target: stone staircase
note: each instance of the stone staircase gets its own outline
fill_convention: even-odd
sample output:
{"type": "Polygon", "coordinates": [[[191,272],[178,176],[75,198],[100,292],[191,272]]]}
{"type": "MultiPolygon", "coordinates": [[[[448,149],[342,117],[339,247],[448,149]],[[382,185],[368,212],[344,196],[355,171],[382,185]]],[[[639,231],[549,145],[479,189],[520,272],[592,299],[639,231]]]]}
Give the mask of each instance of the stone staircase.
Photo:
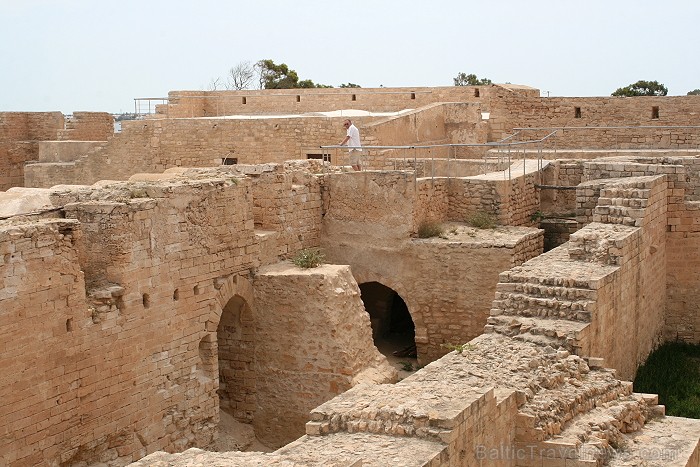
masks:
{"type": "Polygon", "coordinates": [[[516,339],[550,346],[556,349],[560,347],[577,354],[588,348],[588,328],[595,314],[597,287],[600,278],[612,271],[611,266],[573,261],[569,256],[569,245],[563,245],[522,265],[500,274],[495,299],[485,328],[485,332],[495,332],[516,339]]]}

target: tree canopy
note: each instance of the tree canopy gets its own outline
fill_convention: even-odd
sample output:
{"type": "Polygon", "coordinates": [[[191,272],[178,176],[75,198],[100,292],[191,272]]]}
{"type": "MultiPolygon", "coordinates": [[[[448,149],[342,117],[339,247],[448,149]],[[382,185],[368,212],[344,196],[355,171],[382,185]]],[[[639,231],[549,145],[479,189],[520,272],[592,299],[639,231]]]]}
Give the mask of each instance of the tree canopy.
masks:
{"type": "Polygon", "coordinates": [[[312,80],[308,79],[300,81],[297,72],[291,69],[285,64],[275,64],[273,60],[269,59],[259,60],[255,65],[259,72],[260,84],[260,89],[279,89],[302,88],[327,88],[332,86],[319,84],[315,84],[312,80]]]}
{"type": "Polygon", "coordinates": [[[457,86],[467,86],[486,85],[493,84],[491,80],[486,78],[478,79],[475,74],[467,74],[460,72],[455,79],[453,77],[454,85],[457,86]]]}
{"type": "Polygon", "coordinates": [[[629,85],[618,89],[610,95],[613,96],[621,96],[625,97],[644,96],[665,96],[669,93],[667,87],[656,81],[647,81],[641,80],[629,85]]]}
{"type": "Polygon", "coordinates": [[[700,89],[696,89],[692,91],[690,91],[686,94],[688,95],[700,95],[700,89]]]}

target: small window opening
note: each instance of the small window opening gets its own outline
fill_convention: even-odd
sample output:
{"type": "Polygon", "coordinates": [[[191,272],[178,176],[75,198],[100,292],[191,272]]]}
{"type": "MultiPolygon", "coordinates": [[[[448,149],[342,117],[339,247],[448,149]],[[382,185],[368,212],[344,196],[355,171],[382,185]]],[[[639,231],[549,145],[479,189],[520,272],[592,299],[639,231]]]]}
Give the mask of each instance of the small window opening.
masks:
{"type": "Polygon", "coordinates": [[[296,102],[300,102],[301,98],[300,100],[300,95],[297,95],[296,98],[296,102]]]}
{"type": "Polygon", "coordinates": [[[352,94],[351,100],[354,101],[356,101],[356,95],[354,94],[352,94]]]}
{"type": "Polygon", "coordinates": [[[480,97],[480,92],[479,88],[475,88],[474,91],[474,97],[480,97]]]}
{"type": "Polygon", "coordinates": [[[72,323],[72,318],[70,318],[66,320],[66,331],[68,332],[72,332],[73,328],[72,323]]]}
{"type": "Polygon", "coordinates": [[[323,160],[323,161],[327,162],[331,162],[331,154],[327,153],[328,154],[322,154],[316,153],[314,154],[307,154],[307,159],[323,160]]]}
{"type": "Polygon", "coordinates": [[[225,157],[226,158],[222,158],[222,165],[234,165],[238,164],[238,160],[237,158],[225,157]]]}
{"type": "Polygon", "coordinates": [[[200,290],[198,285],[195,285],[193,289],[193,291],[194,295],[198,295],[200,294],[200,290]]]}
{"type": "Polygon", "coordinates": [[[652,109],[652,113],[651,118],[654,119],[659,119],[659,107],[657,106],[653,106],[652,109]]]}
{"type": "Polygon", "coordinates": [[[142,297],[142,301],[144,309],[145,308],[149,308],[150,306],[150,298],[149,294],[145,293],[144,293],[142,297]]]}
{"type": "Polygon", "coordinates": [[[243,105],[247,104],[247,99],[246,97],[242,97],[242,103],[243,105]]]}
{"type": "Polygon", "coordinates": [[[575,114],[574,118],[581,118],[581,108],[579,107],[575,107],[575,114]]]}
{"type": "Polygon", "coordinates": [[[179,299],[179,289],[175,289],[173,293],[173,299],[174,301],[178,301],[179,299]]]}
{"type": "Polygon", "coordinates": [[[411,94],[411,98],[413,101],[416,97],[415,96],[415,92],[412,92],[411,94]]]}

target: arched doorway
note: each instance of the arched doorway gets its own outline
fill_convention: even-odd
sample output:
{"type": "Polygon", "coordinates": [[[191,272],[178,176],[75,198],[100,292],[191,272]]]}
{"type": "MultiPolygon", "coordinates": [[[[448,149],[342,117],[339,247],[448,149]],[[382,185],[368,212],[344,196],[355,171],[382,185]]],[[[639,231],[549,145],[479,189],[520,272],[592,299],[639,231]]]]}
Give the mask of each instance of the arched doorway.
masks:
{"type": "Polygon", "coordinates": [[[361,298],[370,317],[374,343],[378,350],[383,354],[393,363],[397,363],[399,367],[416,365],[416,357],[415,326],[405,302],[394,290],[377,282],[368,282],[360,285],[361,298]]]}
{"type": "Polygon", "coordinates": [[[254,347],[251,311],[247,303],[242,297],[235,295],[226,304],[223,309],[217,329],[219,380],[219,386],[218,390],[220,409],[240,421],[252,422],[255,408],[255,401],[254,347]]]}

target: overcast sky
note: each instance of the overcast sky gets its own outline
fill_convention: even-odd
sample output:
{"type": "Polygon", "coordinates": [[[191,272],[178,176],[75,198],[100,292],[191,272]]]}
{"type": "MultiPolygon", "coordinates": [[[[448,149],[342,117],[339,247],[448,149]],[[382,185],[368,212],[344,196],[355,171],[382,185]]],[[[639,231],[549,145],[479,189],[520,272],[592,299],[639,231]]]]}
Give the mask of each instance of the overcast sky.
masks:
{"type": "Polygon", "coordinates": [[[607,96],[617,88],[641,80],[656,80],[668,86],[669,95],[681,95],[700,87],[700,0],[598,0],[404,1],[360,0],[351,1],[263,0],[236,1],[190,0],[0,0],[0,111],[87,111],[133,112],[135,97],[165,97],[170,90],[206,90],[213,78],[225,76],[229,68],[242,61],[270,59],[296,70],[300,78],[335,86],[349,82],[365,87],[451,86],[459,71],[497,82],[529,85],[553,96],[607,96]]]}

